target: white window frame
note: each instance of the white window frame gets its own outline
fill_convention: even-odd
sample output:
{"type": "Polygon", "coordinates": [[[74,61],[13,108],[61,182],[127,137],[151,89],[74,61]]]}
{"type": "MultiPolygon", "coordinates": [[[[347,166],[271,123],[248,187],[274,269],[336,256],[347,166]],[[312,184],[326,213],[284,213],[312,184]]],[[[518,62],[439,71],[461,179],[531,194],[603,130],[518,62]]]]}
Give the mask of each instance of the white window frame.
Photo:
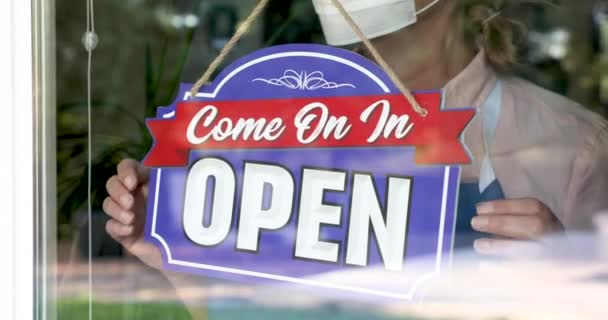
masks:
{"type": "Polygon", "coordinates": [[[3,319],[55,319],[53,292],[55,284],[46,267],[54,265],[55,253],[56,198],[55,189],[55,126],[54,11],[54,1],[42,0],[0,0],[0,133],[0,200],[3,210],[2,229],[0,233],[0,249],[4,256],[0,264],[0,303],[3,319]]]}
{"type": "Polygon", "coordinates": [[[29,1],[9,0],[0,2],[0,43],[4,44],[0,54],[0,86],[4,105],[0,119],[0,149],[4,153],[0,158],[0,175],[4,181],[0,185],[0,194],[7,208],[4,227],[0,235],[0,247],[6,258],[1,265],[3,269],[0,273],[0,299],[5,306],[3,313],[13,319],[33,319],[34,277],[34,239],[33,235],[34,209],[34,190],[33,186],[34,176],[34,122],[32,36],[32,7],[29,1]]]}

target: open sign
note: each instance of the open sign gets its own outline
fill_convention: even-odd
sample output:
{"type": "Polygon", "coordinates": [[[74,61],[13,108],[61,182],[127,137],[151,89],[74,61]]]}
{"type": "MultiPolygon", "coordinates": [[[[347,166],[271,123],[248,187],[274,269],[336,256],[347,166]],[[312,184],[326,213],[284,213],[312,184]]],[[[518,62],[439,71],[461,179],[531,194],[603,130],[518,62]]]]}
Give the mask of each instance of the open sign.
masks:
{"type": "Polygon", "coordinates": [[[180,88],[180,99],[170,107],[159,108],[158,117],[147,122],[156,143],[143,163],[152,168],[146,238],[163,249],[165,268],[251,281],[283,281],[374,295],[411,299],[420,282],[439,274],[451,253],[457,190],[460,172],[459,165],[470,161],[458,138],[475,113],[469,109],[442,111],[440,91],[416,94],[416,98],[429,112],[426,118],[418,115],[381,70],[365,58],[345,50],[313,45],[288,45],[262,50],[240,60],[229,67],[198,95],[190,100],[188,84],[180,88]],[[391,290],[369,284],[343,283],[329,279],[318,280],[318,276],[365,269],[411,280],[411,286],[391,290]],[[408,270],[408,261],[420,256],[433,256],[435,263],[426,270],[408,270]]]}
{"type": "MultiPolygon", "coordinates": [[[[412,177],[387,177],[387,195],[385,204],[379,203],[378,192],[372,175],[368,173],[354,173],[351,180],[351,193],[349,205],[347,236],[344,243],[320,240],[321,225],[341,226],[344,204],[325,204],[324,192],[346,192],[347,172],[327,169],[303,168],[301,172],[301,185],[297,188],[291,172],[279,165],[262,163],[246,162],[244,166],[241,197],[237,224],[236,250],[257,253],[260,249],[260,232],[271,232],[284,228],[290,221],[295,207],[297,226],[293,246],[294,258],[339,263],[340,245],[345,245],[344,263],[349,265],[368,266],[369,238],[371,231],[375,235],[379,253],[387,269],[400,271],[403,266],[412,177]],[[294,205],[295,192],[299,192],[299,203],[294,205]]],[[[202,158],[193,165],[187,177],[183,219],[186,236],[195,243],[207,247],[217,246],[228,237],[233,219],[236,189],[236,173],[228,161],[217,158],[202,158]],[[208,226],[203,225],[205,206],[210,202],[210,222],[208,226]],[[211,198],[207,198],[207,184],[211,178],[215,183],[211,198]]]]}

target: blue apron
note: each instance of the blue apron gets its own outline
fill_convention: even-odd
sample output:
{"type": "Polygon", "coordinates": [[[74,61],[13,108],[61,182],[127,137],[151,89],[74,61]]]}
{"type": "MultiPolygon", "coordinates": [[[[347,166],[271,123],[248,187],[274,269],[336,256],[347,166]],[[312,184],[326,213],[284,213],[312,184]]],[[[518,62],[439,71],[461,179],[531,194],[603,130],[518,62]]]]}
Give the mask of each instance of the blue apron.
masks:
{"type": "Polygon", "coordinates": [[[461,183],[459,191],[458,204],[455,234],[455,249],[460,249],[471,248],[475,240],[484,237],[488,237],[488,235],[474,230],[471,225],[472,218],[476,216],[476,205],[483,202],[505,199],[504,193],[500,183],[496,177],[492,165],[490,157],[490,147],[493,143],[496,130],[502,107],[502,87],[500,81],[497,81],[496,85],[490,94],[481,110],[483,125],[484,157],[482,162],[479,181],[477,182],[461,183]]]}

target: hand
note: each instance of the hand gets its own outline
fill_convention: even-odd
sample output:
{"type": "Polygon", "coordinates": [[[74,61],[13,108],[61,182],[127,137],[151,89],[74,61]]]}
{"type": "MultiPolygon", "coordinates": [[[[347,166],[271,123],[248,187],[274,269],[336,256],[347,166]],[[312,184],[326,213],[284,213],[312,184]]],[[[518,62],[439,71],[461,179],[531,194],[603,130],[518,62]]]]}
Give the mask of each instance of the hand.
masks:
{"type": "Polygon", "coordinates": [[[563,230],[563,226],[547,206],[536,199],[526,198],[528,199],[508,200],[504,200],[482,203],[477,206],[477,216],[473,218],[471,223],[473,228],[478,231],[491,234],[499,237],[495,239],[485,238],[476,240],[474,246],[479,253],[486,254],[496,254],[507,249],[513,244],[521,243],[523,241],[533,241],[538,239],[545,235],[563,230]]]}
{"type": "Polygon", "coordinates": [[[128,159],[121,161],[117,168],[117,175],[112,177],[107,181],[106,188],[109,195],[103,202],[103,209],[111,218],[106,225],[106,230],[110,236],[121,244],[125,249],[148,265],[157,269],[161,269],[162,263],[160,251],[157,247],[144,241],[144,233],[146,214],[145,206],[147,202],[149,170],[145,168],[137,161],[128,159]]]}

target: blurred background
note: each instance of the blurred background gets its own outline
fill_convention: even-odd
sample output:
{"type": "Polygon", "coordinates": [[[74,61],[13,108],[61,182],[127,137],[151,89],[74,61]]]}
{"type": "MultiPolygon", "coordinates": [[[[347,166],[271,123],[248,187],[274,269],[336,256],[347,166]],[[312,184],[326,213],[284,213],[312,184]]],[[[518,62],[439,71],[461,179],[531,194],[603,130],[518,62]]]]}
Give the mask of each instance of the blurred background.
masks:
{"type": "MultiPolygon", "coordinates": [[[[95,22],[100,41],[93,58],[93,207],[94,211],[92,248],[99,276],[95,289],[99,302],[99,319],[184,319],[189,318],[178,295],[168,283],[123,253],[120,247],[107,236],[104,230],[106,218],[101,209],[107,179],[112,175],[119,160],[127,157],[142,159],[152,143],[143,121],[154,114],[156,107],[171,104],[180,82],[194,82],[235,31],[237,23],[249,13],[255,0],[204,0],[196,1],[174,0],[105,0],[95,2],[95,22]],[[143,301],[151,304],[125,303],[125,301],[143,301]]],[[[84,265],[87,252],[86,185],[86,54],[81,41],[86,19],[84,1],[56,0],[57,112],[58,231],[60,319],[79,319],[86,305],[82,300],[86,293],[86,269],[84,265]]],[[[514,12],[505,13],[526,25],[527,32],[522,44],[517,73],[541,86],[569,97],[587,108],[604,115],[608,114],[608,1],[580,0],[561,2],[560,6],[540,5],[525,5],[514,12]]],[[[253,29],[237,46],[225,63],[263,47],[288,43],[324,43],[321,29],[310,0],[273,0],[253,29]]],[[[386,317],[358,311],[352,312],[330,305],[300,313],[292,310],[293,319],[317,317],[322,318],[367,319],[386,317]]],[[[210,294],[226,298],[249,294],[246,290],[211,285],[210,294]]],[[[269,313],[266,308],[240,307],[250,313],[252,319],[281,318],[281,312],[269,313]]],[[[229,319],[237,314],[234,308],[226,307],[222,317],[229,319]]],[[[193,288],[192,299],[203,298],[193,288]]]]}

